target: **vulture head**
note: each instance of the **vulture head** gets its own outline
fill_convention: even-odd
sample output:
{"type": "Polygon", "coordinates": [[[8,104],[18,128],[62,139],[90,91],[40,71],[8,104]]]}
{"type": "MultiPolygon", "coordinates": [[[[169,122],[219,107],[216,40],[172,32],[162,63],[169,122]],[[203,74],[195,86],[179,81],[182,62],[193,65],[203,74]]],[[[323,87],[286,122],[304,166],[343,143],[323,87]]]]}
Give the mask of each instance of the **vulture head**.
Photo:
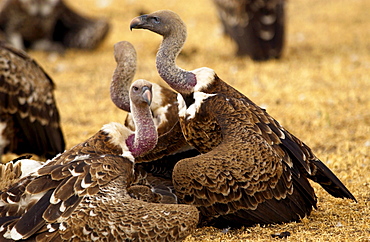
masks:
{"type": "Polygon", "coordinates": [[[176,13],[172,11],[168,10],[161,10],[148,14],[139,16],[133,19],[130,24],[130,29],[146,29],[161,35],[165,38],[173,34],[181,34],[186,37],[186,25],[176,13]]]}
{"type": "Polygon", "coordinates": [[[143,79],[139,79],[134,82],[131,86],[129,95],[130,95],[131,102],[134,103],[139,106],[150,106],[150,105],[152,101],[152,84],[143,79]]]}

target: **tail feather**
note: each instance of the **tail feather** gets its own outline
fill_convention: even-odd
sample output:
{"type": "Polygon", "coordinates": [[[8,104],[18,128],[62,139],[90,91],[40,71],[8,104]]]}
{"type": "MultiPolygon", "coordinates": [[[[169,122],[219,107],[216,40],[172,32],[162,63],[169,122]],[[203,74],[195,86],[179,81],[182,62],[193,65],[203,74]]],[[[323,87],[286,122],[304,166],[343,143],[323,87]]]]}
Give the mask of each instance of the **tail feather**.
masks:
{"type": "Polygon", "coordinates": [[[319,160],[313,160],[312,163],[316,166],[317,170],[314,175],[308,176],[310,179],[318,183],[330,194],[335,197],[342,198],[347,198],[351,199],[356,202],[358,201],[356,199],[346,187],[336,176],[326,165],[319,160]]]}

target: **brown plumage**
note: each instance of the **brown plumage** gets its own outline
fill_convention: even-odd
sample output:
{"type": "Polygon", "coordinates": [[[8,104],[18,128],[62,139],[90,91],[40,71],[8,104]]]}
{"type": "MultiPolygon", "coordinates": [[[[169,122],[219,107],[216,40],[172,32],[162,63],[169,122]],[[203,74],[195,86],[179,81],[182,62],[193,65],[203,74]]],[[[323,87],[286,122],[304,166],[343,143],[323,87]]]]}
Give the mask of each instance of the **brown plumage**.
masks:
{"type": "Polygon", "coordinates": [[[234,40],[237,45],[237,55],[248,55],[254,60],[258,60],[260,61],[275,58],[280,58],[283,49],[285,30],[285,0],[213,0],[218,12],[219,17],[223,26],[225,34],[229,35],[234,40]]]}
{"type": "MultiPolygon", "coordinates": [[[[151,84],[143,80],[138,80],[132,84],[130,90],[131,108],[136,126],[135,133],[119,123],[111,123],[104,126],[100,131],[84,142],[75,146],[47,163],[37,171],[22,179],[0,195],[0,216],[7,216],[0,219],[0,236],[9,239],[17,240],[22,239],[34,239],[38,241],[119,241],[128,240],[151,241],[174,241],[183,239],[194,229],[198,220],[198,212],[195,207],[184,205],[150,203],[132,198],[128,192],[134,190],[138,190],[137,186],[130,187],[134,179],[134,157],[146,152],[153,148],[157,139],[155,127],[149,108],[151,100],[151,84]]],[[[155,196],[149,189],[141,189],[140,193],[144,200],[155,201],[155,196]]]]}
{"type": "Polygon", "coordinates": [[[17,49],[4,42],[0,42],[0,155],[10,152],[18,154],[29,153],[48,158],[54,157],[57,154],[64,151],[65,145],[64,139],[60,125],[60,118],[53,93],[55,88],[52,80],[36,62],[23,51],[17,49]]]}
{"type": "Polygon", "coordinates": [[[205,67],[190,71],[186,71],[176,66],[175,61],[186,39],[186,26],[177,14],[167,10],[163,10],[137,17],[132,20],[130,28],[147,29],[163,36],[163,40],[157,55],[157,69],[162,78],[179,93],[179,111],[181,127],[187,141],[203,154],[179,161],[173,170],[173,182],[180,202],[196,205],[200,210],[204,221],[210,224],[230,225],[234,226],[295,221],[309,214],[317,202],[315,193],[307,178],[319,183],[325,190],[335,197],[356,199],[342,183],[313,153],[309,147],[285,129],[263,109],[256,105],[244,95],[220,79],[213,70],[205,67]]]}
{"type": "Polygon", "coordinates": [[[105,37],[109,30],[109,25],[107,21],[102,19],[94,19],[83,16],[77,13],[69,7],[61,0],[4,0],[0,5],[0,31],[2,31],[5,39],[19,49],[29,48],[50,51],[62,51],[66,48],[94,49],[105,37]]]}

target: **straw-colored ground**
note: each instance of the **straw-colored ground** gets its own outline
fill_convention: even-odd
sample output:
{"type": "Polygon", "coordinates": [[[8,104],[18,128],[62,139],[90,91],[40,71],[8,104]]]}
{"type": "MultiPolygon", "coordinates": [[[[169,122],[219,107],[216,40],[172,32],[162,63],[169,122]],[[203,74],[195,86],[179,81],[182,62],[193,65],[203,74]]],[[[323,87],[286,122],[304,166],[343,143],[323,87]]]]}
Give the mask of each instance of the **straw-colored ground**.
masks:
{"type": "Polygon", "coordinates": [[[63,56],[34,52],[30,52],[53,78],[57,85],[56,97],[62,118],[62,125],[68,148],[84,140],[98,130],[103,124],[113,121],[123,122],[125,114],[113,105],[109,97],[109,85],[115,65],[113,57],[113,44],[126,39],[134,44],[138,52],[138,69],[136,77],[163,83],[158,76],[155,67],[155,53],[162,38],[147,31],[139,30],[129,31],[129,21],[142,12],[148,13],[160,9],[170,9],[182,16],[188,27],[188,41],[177,63],[184,68],[191,69],[206,66],[214,69],[220,77],[241,91],[258,104],[262,106],[286,128],[310,146],[319,158],[330,167],[356,197],[358,203],[331,197],[318,186],[314,185],[319,198],[318,207],[310,216],[297,223],[223,231],[212,228],[201,228],[189,237],[187,241],[239,241],[244,240],[267,241],[274,240],[271,235],[288,231],[291,235],[285,240],[292,241],[370,241],[370,65],[370,0],[292,0],[287,2],[287,31],[285,51],[282,60],[255,63],[247,58],[236,58],[233,54],[235,47],[231,41],[224,37],[211,0],[158,0],[154,1],[134,0],[119,0],[103,1],[95,0],[73,1],[66,1],[82,12],[91,15],[108,17],[113,26],[110,35],[98,49],[92,52],[76,51],[69,51],[63,56]]]}

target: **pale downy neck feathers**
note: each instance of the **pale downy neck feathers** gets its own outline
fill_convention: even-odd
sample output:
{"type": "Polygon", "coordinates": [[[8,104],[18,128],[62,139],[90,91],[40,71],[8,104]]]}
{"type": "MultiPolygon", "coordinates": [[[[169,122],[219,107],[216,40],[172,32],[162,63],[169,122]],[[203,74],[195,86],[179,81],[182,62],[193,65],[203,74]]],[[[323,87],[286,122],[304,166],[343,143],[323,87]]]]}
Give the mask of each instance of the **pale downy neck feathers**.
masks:
{"type": "Polygon", "coordinates": [[[132,44],[126,41],[122,41],[114,44],[114,53],[115,59],[117,66],[112,77],[111,85],[110,90],[111,99],[116,106],[121,109],[125,111],[130,112],[129,88],[132,81],[134,77],[136,70],[136,52],[132,44]]]}
{"type": "Polygon", "coordinates": [[[178,56],[181,51],[186,39],[186,28],[183,29],[179,27],[176,31],[171,32],[171,34],[167,36],[162,36],[164,37],[156,57],[156,65],[158,72],[162,79],[168,83],[173,89],[181,93],[191,93],[192,89],[196,84],[196,79],[194,74],[190,72],[183,69],[176,65],[176,60],[178,56]]]}

